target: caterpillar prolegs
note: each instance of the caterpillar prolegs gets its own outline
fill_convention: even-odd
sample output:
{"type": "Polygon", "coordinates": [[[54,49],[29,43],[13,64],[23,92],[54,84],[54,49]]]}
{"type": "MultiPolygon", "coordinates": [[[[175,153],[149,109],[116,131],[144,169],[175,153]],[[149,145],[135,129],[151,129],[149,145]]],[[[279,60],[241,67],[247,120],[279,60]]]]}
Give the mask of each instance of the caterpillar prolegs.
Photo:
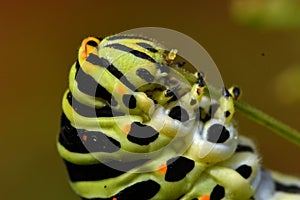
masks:
{"type": "Polygon", "coordinates": [[[203,73],[197,72],[193,75],[193,81],[187,81],[178,69],[185,63],[176,61],[176,50],[167,50],[152,40],[143,36],[118,34],[104,38],[89,37],[84,39],[79,49],[78,58],[71,68],[69,76],[69,87],[63,97],[63,112],[61,122],[61,128],[57,144],[59,153],[64,161],[69,175],[71,187],[82,199],[109,200],[137,199],[142,200],[152,199],[185,200],[233,200],[300,199],[300,180],[295,178],[284,176],[274,172],[270,172],[262,168],[259,155],[253,142],[249,139],[240,135],[232,119],[235,111],[234,102],[241,94],[238,87],[223,88],[218,98],[212,99],[207,92],[207,84],[203,73]]]}

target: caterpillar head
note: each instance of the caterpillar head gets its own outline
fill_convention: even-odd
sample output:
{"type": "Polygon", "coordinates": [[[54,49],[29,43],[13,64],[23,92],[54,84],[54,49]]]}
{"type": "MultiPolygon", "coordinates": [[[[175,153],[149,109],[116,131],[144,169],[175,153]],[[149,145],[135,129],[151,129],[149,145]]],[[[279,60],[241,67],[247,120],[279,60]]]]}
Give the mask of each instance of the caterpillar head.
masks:
{"type": "MultiPolygon", "coordinates": [[[[124,150],[137,153],[147,153],[171,147],[176,152],[190,151],[192,156],[199,160],[206,162],[218,162],[231,156],[236,146],[237,136],[235,129],[231,123],[231,119],[234,112],[233,101],[237,94],[236,89],[228,90],[224,89],[220,99],[211,99],[205,94],[206,84],[204,74],[200,72],[194,73],[192,81],[185,78],[185,72],[177,69],[186,61],[175,62],[177,55],[177,50],[166,50],[155,42],[144,37],[132,35],[113,35],[102,40],[94,37],[89,37],[82,41],[78,56],[78,70],[75,75],[75,80],[83,74],[92,78],[95,84],[89,88],[91,97],[89,97],[97,107],[111,107],[112,117],[99,121],[101,131],[117,136],[124,150]],[[205,121],[200,117],[203,113],[201,109],[206,110],[209,116],[205,121]],[[216,111],[212,110],[211,101],[219,105],[216,111]],[[146,134],[151,128],[151,134],[146,134]]],[[[78,79],[77,83],[83,80],[78,79]]]]}

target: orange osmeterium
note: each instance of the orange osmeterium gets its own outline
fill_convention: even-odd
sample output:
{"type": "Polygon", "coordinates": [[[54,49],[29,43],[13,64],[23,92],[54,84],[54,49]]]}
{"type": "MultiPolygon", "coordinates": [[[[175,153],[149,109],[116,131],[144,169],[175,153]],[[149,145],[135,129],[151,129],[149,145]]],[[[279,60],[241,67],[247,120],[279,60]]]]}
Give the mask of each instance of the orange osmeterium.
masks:
{"type": "Polygon", "coordinates": [[[88,44],[88,42],[92,41],[97,43],[98,45],[100,42],[100,40],[94,37],[89,37],[85,39],[82,42],[81,46],[82,50],[81,57],[82,59],[86,59],[89,54],[93,51],[95,47],[91,45],[88,44]]]}

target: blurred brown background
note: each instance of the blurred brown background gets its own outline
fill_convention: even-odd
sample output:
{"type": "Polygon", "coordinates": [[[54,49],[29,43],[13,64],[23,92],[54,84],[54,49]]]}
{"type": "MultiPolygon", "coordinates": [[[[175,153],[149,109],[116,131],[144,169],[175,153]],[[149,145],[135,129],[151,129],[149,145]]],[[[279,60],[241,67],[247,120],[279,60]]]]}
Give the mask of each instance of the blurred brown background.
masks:
{"type": "MultiPolygon", "coordinates": [[[[274,19],[267,14],[268,20],[265,20],[265,5],[253,1],[247,4],[236,1],[203,0],[199,1],[89,1],[85,3],[67,0],[61,3],[53,1],[18,1],[1,3],[0,10],[1,33],[1,71],[0,75],[1,109],[0,170],[1,178],[0,187],[1,199],[24,199],[65,200],[78,199],[69,188],[66,171],[58,155],[55,145],[61,111],[61,97],[67,86],[68,72],[77,55],[77,49],[82,39],[89,35],[105,36],[133,28],[150,26],[170,28],[186,34],[198,41],[210,54],[216,63],[227,85],[238,84],[244,91],[242,99],[300,130],[299,116],[300,112],[299,84],[300,76],[300,29],[297,21],[289,24],[289,19],[294,19],[292,11],[277,14],[271,9],[274,19]]],[[[300,174],[300,148],[288,142],[262,127],[237,114],[240,132],[248,135],[255,140],[262,155],[264,166],[292,174],[300,174]]],[[[279,6],[281,11],[289,8],[279,6]]]]}

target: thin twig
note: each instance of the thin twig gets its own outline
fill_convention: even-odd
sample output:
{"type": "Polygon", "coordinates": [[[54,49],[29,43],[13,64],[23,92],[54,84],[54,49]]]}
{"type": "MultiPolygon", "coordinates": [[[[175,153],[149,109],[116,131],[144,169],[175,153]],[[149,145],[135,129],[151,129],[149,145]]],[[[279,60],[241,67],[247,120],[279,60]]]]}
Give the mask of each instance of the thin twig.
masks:
{"type": "Polygon", "coordinates": [[[235,101],[235,106],[236,110],[240,112],[246,116],[248,118],[262,125],[263,126],[268,128],[279,135],[280,136],[297,145],[300,146],[300,132],[292,128],[280,121],[271,116],[252,106],[244,102],[240,101],[235,101]]]}

